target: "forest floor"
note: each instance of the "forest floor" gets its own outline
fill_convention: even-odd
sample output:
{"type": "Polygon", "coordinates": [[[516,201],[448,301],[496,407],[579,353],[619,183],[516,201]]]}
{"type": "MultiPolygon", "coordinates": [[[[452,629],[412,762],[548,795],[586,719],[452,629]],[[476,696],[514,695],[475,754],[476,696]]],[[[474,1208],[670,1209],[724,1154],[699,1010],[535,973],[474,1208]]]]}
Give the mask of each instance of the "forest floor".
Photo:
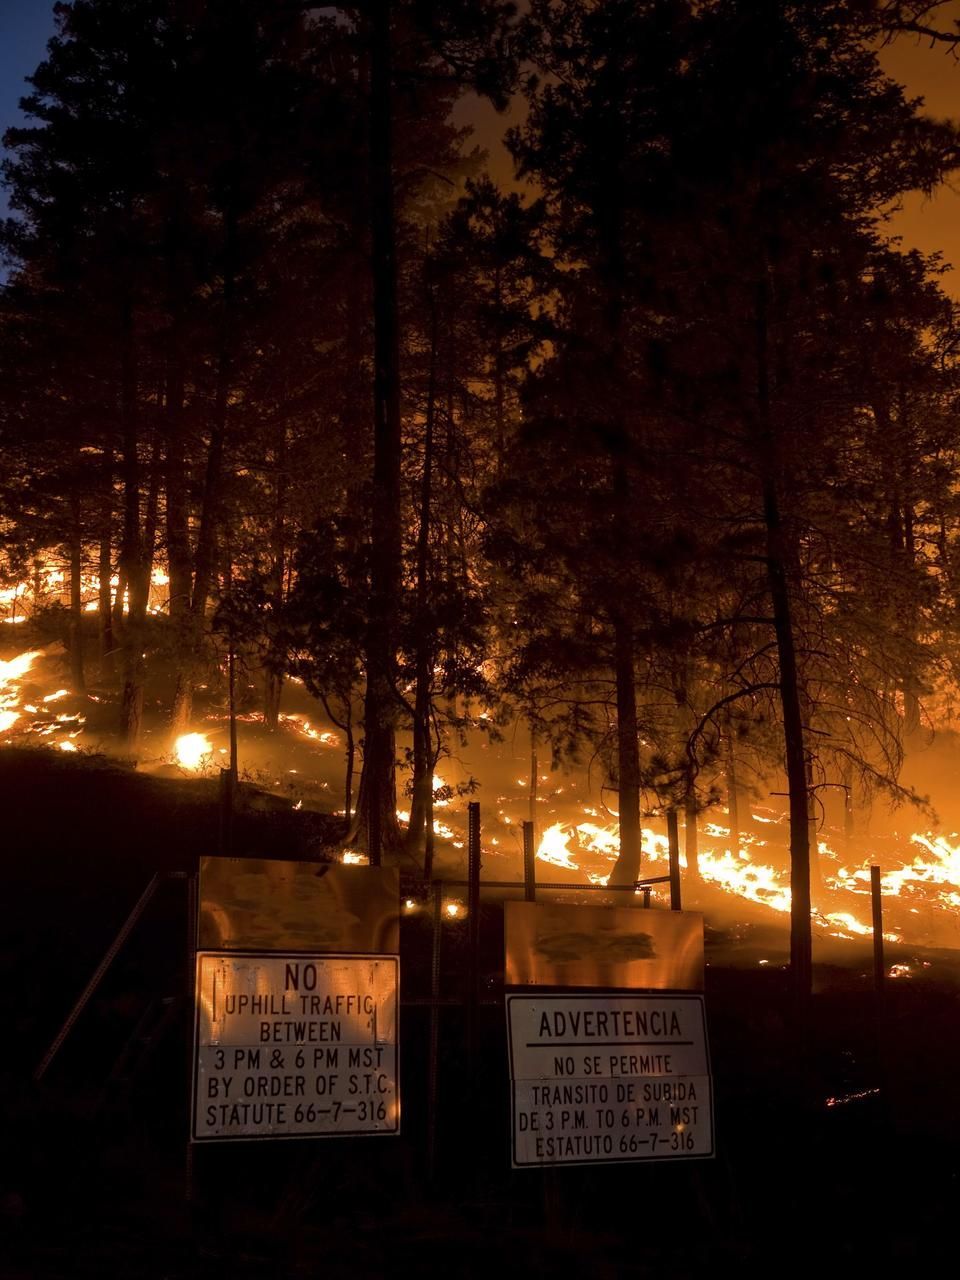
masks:
{"type": "MultiPolygon", "coordinates": [[[[465,1081],[456,1010],[442,1034],[436,1171],[430,1179],[424,1143],[425,1020],[418,1008],[404,1015],[404,1134],[398,1139],[258,1143],[197,1148],[187,1169],[189,1039],[185,896],[182,880],[166,881],[39,1085],[31,1077],[78,993],[152,874],[189,869],[217,844],[217,789],[212,779],[150,776],[94,755],[7,747],[0,752],[3,891],[0,897],[0,1025],[4,1027],[0,1092],[0,1275],[5,1280],[73,1280],[114,1276],[175,1280],[214,1277],[488,1276],[498,1271],[535,1276],[696,1276],[734,1268],[741,1277],[930,1267],[953,1256],[951,1223],[960,1183],[960,951],[911,947],[902,952],[912,977],[890,983],[882,1009],[873,1000],[869,948],[836,938],[819,948],[812,1027],[798,1039],[785,983],[786,921],[768,910],[708,926],[706,998],[715,1088],[717,1155],[712,1161],[510,1172],[507,1128],[508,1091],[502,1010],[485,1010],[483,1049],[473,1090],[465,1081]],[[158,1034],[140,1042],[144,1016],[153,1018],[158,1034]]],[[[245,812],[236,820],[237,853],[318,858],[343,833],[337,818],[285,807],[245,812]]]]}

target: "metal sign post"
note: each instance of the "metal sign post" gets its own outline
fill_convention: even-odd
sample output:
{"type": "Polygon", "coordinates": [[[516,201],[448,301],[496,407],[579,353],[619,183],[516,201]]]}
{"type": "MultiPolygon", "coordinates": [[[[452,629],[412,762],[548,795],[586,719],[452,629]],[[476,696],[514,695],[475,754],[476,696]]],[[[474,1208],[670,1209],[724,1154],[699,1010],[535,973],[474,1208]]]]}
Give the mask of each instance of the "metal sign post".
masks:
{"type": "Polygon", "coordinates": [[[200,865],[194,1059],[192,1142],[398,1133],[399,876],[395,869],[255,859],[203,858],[200,865]]]}
{"type": "Polygon", "coordinates": [[[509,902],[505,904],[505,960],[506,1012],[511,1067],[512,1167],[550,1169],[560,1165],[711,1157],[714,1153],[712,1086],[703,997],[703,919],[698,913],[624,908],[509,902]]]}

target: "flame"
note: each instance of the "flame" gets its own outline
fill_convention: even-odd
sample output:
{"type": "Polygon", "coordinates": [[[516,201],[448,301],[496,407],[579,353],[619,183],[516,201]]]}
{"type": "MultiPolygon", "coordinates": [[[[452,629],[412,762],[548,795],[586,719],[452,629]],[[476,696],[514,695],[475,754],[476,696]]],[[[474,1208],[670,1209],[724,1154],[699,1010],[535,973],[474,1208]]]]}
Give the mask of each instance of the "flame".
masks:
{"type": "Polygon", "coordinates": [[[19,681],[32,667],[36,659],[42,656],[42,652],[38,650],[30,650],[22,653],[8,660],[0,660],[0,733],[8,732],[20,718],[20,709],[16,706],[19,696],[19,681]]]}
{"type": "Polygon", "coordinates": [[[182,735],[177,738],[174,747],[174,759],[180,767],[193,771],[200,771],[209,760],[213,749],[209,739],[204,734],[195,732],[182,735]]]}
{"type": "MultiPolygon", "coordinates": [[[[945,836],[933,836],[916,832],[911,838],[912,843],[928,851],[932,856],[932,860],[917,856],[911,864],[898,871],[889,872],[880,877],[884,892],[896,895],[900,894],[906,886],[911,886],[917,882],[944,885],[960,888],[960,845],[952,845],[945,836]]],[[[864,878],[869,873],[857,873],[857,878],[864,878]]],[[[950,905],[960,905],[960,900],[950,905]]]]}
{"type": "MultiPolygon", "coordinates": [[[[444,839],[448,839],[452,840],[456,834],[453,829],[435,817],[433,823],[433,831],[435,835],[444,839]]],[[[411,815],[409,810],[401,809],[397,809],[396,814],[398,821],[404,825],[409,825],[411,815]]]]}
{"type": "Polygon", "coordinates": [[[539,860],[571,870],[579,870],[579,864],[573,860],[567,847],[569,841],[575,834],[577,828],[561,823],[557,823],[546,829],[541,838],[536,855],[539,860]]]}
{"type": "Polygon", "coordinates": [[[791,897],[789,888],[781,882],[780,874],[768,865],[741,860],[727,850],[719,855],[706,851],[699,853],[698,864],[703,879],[719,885],[723,888],[781,912],[790,911],[791,897]]]}
{"type": "Polygon", "coordinates": [[[35,650],[22,653],[9,660],[0,660],[0,694],[6,686],[14,681],[19,681],[31,668],[36,659],[42,656],[42,651],[35,650]]]}
{"type": "Polygon", "coordinates": [[[367,855],[358,851],[348,849],[343,851],[341,860],[344,865],[368,865],[369,860],[367,855]]]}
{"type": "MultiPolygon", "coordinates": [[[[0,588],[0,613],[5,614],[0,619],[4,624],[24,624],[40,608],[51,603],[69,604],[71,582],[65,562],[54,555],[36,563],[30,577],[9,587],[0,588]]],[[[148,612],[153,615],[164,613],[168,606],[168,593],[169,577],[164,566],[158,565],[152,569],[149,590],[148,612]]],[[[96,612],[99,608],[100,574],[81,572],[80,579],[81,609],[85,612],[96,612]]],[[[118,574],[112,574],[109,584],[114,595],[119,582],[118,574]]],[[[128,595],[125,591],[122,604],[127,607],[128,595]]]]}
{"type": "Polygon", "coordinates": [[[316,741],[325,746],[338,746],[340,740],[336,734],[325,730],[319,730],[313,727],[307,717],[297,714],[279,716],[281,722],[288,723],[309,738],[316,741]]]}

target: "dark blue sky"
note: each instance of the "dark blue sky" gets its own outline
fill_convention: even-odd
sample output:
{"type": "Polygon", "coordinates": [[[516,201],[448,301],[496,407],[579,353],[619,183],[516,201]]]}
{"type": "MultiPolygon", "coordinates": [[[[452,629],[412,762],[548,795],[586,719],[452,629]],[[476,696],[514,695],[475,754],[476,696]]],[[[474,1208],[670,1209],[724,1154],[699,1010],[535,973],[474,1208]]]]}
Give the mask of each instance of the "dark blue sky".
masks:
{"type": "MultiPolygon", "coordinates": [[[[26,94],[29,88],[24,82],[24,77],[32,73],[44,56],[47,41],[54,32],[53,0],[0,0],[0,136],[9,127],[20,122],[22,118],[17,105],[20,98],[26,94]]],[[[6,202],[0,190],[0,212],[6,212],[6,202]]]]}
{"type": "Polygon", "coordinates": [[[28,91],[23,78],[32,72],[44,56],[46,43],[54,31],[53,0],[0,0],[0,126],[5,129],[20,119],[16,102],[28,91]]]}

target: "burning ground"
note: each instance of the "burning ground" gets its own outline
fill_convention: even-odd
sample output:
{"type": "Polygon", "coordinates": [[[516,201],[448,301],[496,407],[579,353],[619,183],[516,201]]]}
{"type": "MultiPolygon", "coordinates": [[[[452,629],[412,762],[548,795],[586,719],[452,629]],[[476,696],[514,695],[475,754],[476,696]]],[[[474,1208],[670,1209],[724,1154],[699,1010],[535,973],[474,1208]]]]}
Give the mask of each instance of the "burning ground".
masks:
{"type": "MultiPolygon", "coordinates": [[[[870,863],[881,866],[890,976],[910,980],[934,962],[923,953],[960,947],[960,834],[930,827],[921,813],[903,808],[860,815],[853,835],[826,821],[819,828],[814,920],[816,958],[825,964],[861,964],[870,942],[870,863]]],[[[733,842],[726,810],[720,806],[701,815],[696,875],[682,854],[684,906],[704,910],[715,942],[733,963],[784,964],[789,911],[788,824],[783,806],[764,796],[741,814],[739,841],[733,842]]],[[[442,762],[434,784],[438,874],[455,880],[466,871],[465,797],[458,794],[476,777],[483,822],[484,879],[510,881],[522,876],[522,823],[530,814],[529,756],[525,743],[509,734],[502,743],[475,738],[465,752],[442,762]]],[[[121,755],[111,731],[116,718],[115,695],[104,688],[73,695],[66,686],[61,648],[55,645],[11,652],[0,663],[0,748],[46,748],[77,758],[121,755]]],[[[278,733],[266,733],[256,712],[240,712],[238,724],[240,776],[261,795],[273,797],[281,809],[343,816],[343,733],[327,724],[301,686],[289,682],[278,733]]],[[[541,770],[537,779],[538,877],[543,882],[604,884],[619,848],[616,818],[582,771],[541,770]]],[[[209,690],[207,703],[199,698],[194,728],[171,744],[159,708],[147,714],[144,747],[136,766],[140,775],[185,783],[194,778],[211,787],[218,769],[229,762],[229,728],[219,690],[209,690]]],[[[664,821],[654,815],[644,826],[644,873],[653,877],[667,874],[668,850],[664,821]]],[[[946,779],[958,750],[950,734],[910,763],[915,773],[946,779]]],[[[363,858],[340,843],[334,853],[348,862],[363,858]]],[[[665,885],[653,888],[653,904],[666,903],[665,885]]]]}

